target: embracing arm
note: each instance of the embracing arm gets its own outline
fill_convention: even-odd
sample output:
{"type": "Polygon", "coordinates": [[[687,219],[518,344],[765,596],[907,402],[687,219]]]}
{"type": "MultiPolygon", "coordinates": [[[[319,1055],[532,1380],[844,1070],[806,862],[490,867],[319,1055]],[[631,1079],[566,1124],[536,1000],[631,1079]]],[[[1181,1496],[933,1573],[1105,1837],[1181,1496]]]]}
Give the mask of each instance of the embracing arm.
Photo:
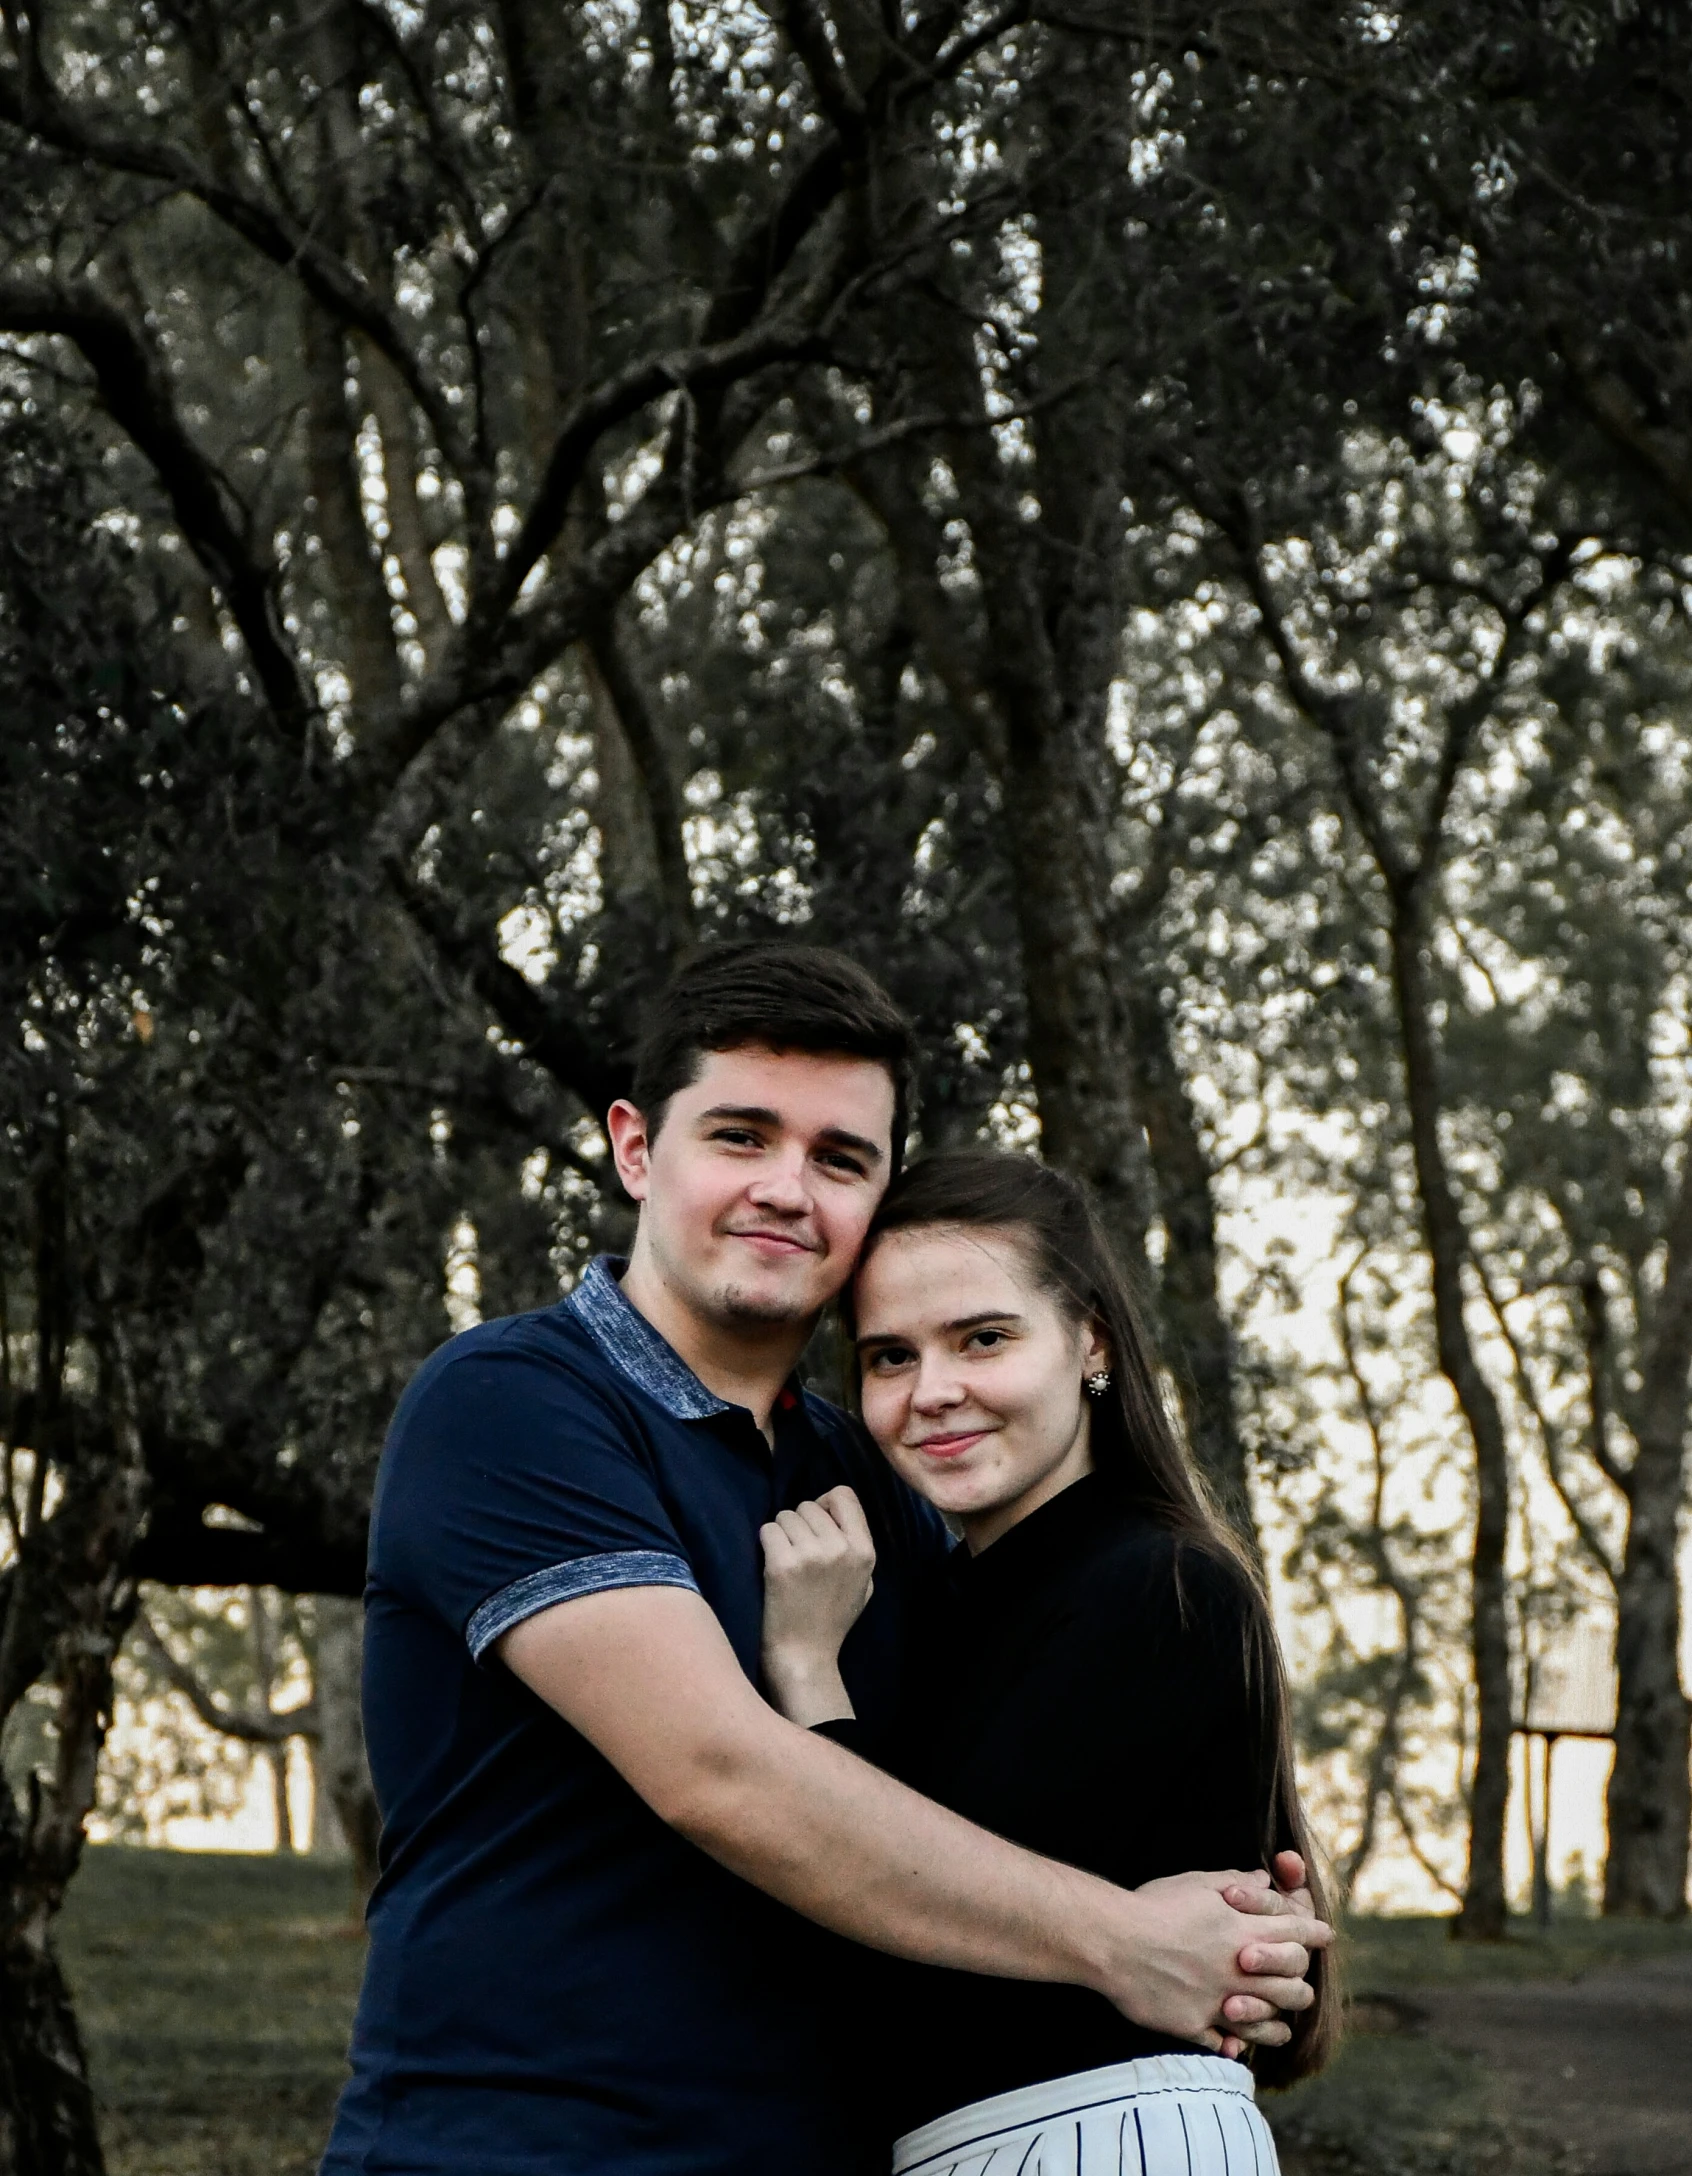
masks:
{"type": "Polygon", "coordinates": [[[660,1817],[731,1870],[828,1928],[893,1954],[999,1976],[1065,1982],[1096,1989],[1143,2026],[1217,2047],[1219,2026],[1270,2045],[1287,2036],[1272,2012],[1304,2006],[1306,1947],[1326,1943],[1328,1930],[1255,1885],[1241,1891],[1252,1910],[1282,1914],[1271,1930],[1223,1901],[1222,1888],[1250,1881],[1237,1873],[1185,1876],[1129,1892],[1036,1856],[978,1829],[773,1711],[747,1680],[715,1617],[699,1595],[676,1588],[631,1588],[578,1597],[543,1612],[505,1634],[498,1651],[517,1676],[593,1743],[660,1817]]]}

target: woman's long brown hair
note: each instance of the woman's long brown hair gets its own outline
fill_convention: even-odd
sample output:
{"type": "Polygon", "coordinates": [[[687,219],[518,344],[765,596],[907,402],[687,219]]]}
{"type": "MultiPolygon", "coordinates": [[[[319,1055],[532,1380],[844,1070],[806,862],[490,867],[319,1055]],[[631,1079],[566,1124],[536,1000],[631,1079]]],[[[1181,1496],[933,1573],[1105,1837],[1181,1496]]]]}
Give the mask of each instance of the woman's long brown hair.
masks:
{"type": "MultiPolygon", "coordinates": [[[[1168,1417],[1153,1352],[1129,1283],[1084,1192],[1075,1182],[1026,1156],[986,1150],[939,1154],[907,1169],[892,1185],[870,1226],[864,1259],[882,1235],[922,1227],[952,1227],[1003,1234],[1023,1250],[1036,1281],[1074,1322],[1095,1324],[1110,1349],[1111,1386],[1091,1407],[1091,1447],[1095,1469],[1115,1476],[1145,1515],[1234,1572],[1246,1602],[1244,1668],[1257,1741],[1264,1863],[1278,1850],[1293,1849],[1304,1859],[1318,1914],[1327,1916],[1321,1876],[1311,1845],[1297,1784],[1288,1694],[1282,1657],[1262,1579],[1254,1561],[1216,1507],[1168,1417]]],[[[1310,1975],[1317,2000],[1290,2020],[1292,2036],[1286,2047],[1255,2051],[1254,2071],[1265,2086],[1284,2086],[1321,2068],[1338,2044],[1340,2008],[1337,1980],[1326,1953],[1315,1954],[1310,1975]]]]}

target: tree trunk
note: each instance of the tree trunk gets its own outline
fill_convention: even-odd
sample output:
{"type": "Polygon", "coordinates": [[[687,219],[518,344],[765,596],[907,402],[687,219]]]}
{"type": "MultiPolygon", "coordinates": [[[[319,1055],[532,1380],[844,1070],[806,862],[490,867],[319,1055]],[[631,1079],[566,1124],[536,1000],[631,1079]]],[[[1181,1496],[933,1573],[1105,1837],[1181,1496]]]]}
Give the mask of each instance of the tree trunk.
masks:
{"type": "MultiPolygon", "coordinates": [[[[273,1714],[276,1677],[276,1629],[269,1592],[255,1586],[248,1591],[259,1713],[267,1718],[273,1714]]],[[[291,1854],[295,1848],[288,1785],[288,1744],[285,1740],[262,1747],[261,1756],[269,1768],[275,1825],[275,1850],[280,1854],[291,1854]]]]}
{"type": "Polygon", "coordinates": [[[33,1566],[40,1579],[14,1582],[7,1617],[29,1607],[31,1586],[50,1615],[50,1674],[57,1694],[52,1772],[29,1777],[21,1804],[0,1781],[0,2176],[102,2176],[104,2167],[83,2049],[70,1996],[51,1943],[51,1927],[83,1854],[85,1820],[95,1801],[98,1763],[110,1717],[113,1660],[135,1612],[136,1588],[128,1572],[142,1515],[144,1488],[138,1442],[126,1425],[115,1444],[67,1475],[67,1498],[53,1522],[53,1560],[33,1566]]]}
{"type": "Polygon", "coordinates": [[[989,639],[980,664],[994,716],[974,720],[1001,786],[1004,835],[1016,903],[1027,1019],[1027,1053],[1039,1108],[1042,1154],[1090,1188],[1128,1272],[1146,1288],[1146,1241],[1156,1204],[1145,1127],[1135,1105],[1111,920],[1108,837],[1114,806],[1104,720],[1121,641],[1121,609],[1114,583],[1120,524],[1121,481],[1094,482],[1090,521],[1073,517],[1088,546],[1064,557],[1068,578],[1060,601],[1049,600],[1043,541],[1025,520],[989,446],[973,441],[955,449],[953,463],[976,548],[989,639]]]}
{"type": "Polygon", "coordinates": [[[1676,1919],[1685,1915],[1689,1838],[1692,1833],[1692,1715],[1680,1679],[1681,1612],[1676,1560],[1679,1517],[1684,1492],[1689,1371],[1692,1367],[1692,1149],[1670,1220],[1664,1283],[1650,1317],[1641,1392],[1632,1413],[1638,1454],[1626,1477],[1629,1517],[1622,1575],[1618,1585],[1616,1754],[1607,1795],[1609,1846],[1604,1889],[1605,1915],[1676,1919]]]}
{"type": "Polygon", "coordinates": [[[1042,1151],[1048,1161],[1086,1182],[1098,1203],[1126,1268],[1144,1286],[1147,1237],[1153,1211],[1151,1171],[1144,1127],[1134,1105],[1132,1074],[1120,1027],[1108,948],[1100,917],[1102,878],[1085,821],[1081,749],[1071,719],[1052,720],[1042,731],[1013,718],[1005,768],[1005,817],[1025,974],[1029,1062],[1039,1107],[1042,1151]]]}
{"type": "MultiPolygon", "coordinates": [[[[1444,821],[1470,745],[1506,681],[1512,645],[1528,621],[1525,601],[1505,617],[1504,641],[1489,673],[1445,715],[1439,759],[1411,850],[1398,841],[1365,754],[1369,729],[1365,709],[1313,682],[1267,574],[1253,524],[1242,503],[1210,494],[1206,511],[1228,535],[1291,693],[1334,751],[1343,798],[1368,847],[1387,896],[1393,986],[1412,1150],[1431,1276],[1438,1360],[1469,1430],[1475,1459],[1476,1509],[1471,1564],[1471,1651],[1476,1703],[1475,1757],[1470,1792],[1469,1860],[1463,1899],[1451,1931],[1461,1939],[1500,1940],[1507,1930],[1504,1858],[1512,1711],[1506,1554],[1509,1516],[1509,1453],[1502,1411],[1477,1358],[1466,1320],[1464,1281],[1469,1241],[1440,1136],[1441,1094],[1427,938],[1427,900],[1438,870],[1444,821]]],[[[1548,563],[1532,596],[1543,595],[1552,578],[1548,563]]]]}
{"type": "Polygon", "coordinates": [[[1170,1023],[1153,980],[1137,964],[1125,977],[1137,1103],[1145,1118],[1159,1205],[1168,1240],[1160,1284],[1161,1306],[1189,1443],[1221,1507],[1255,1552],[1258,1542],[1249,1490],[1249,1466],[1234,1403],[1235,1342],[1218,1293],[1218,1246],[1211,1171],[1171,1041],[1170,1023]]]}
{"type": "Polygon", "coordinates": [[[23,1827],[9,1791],[0,1790],[0,2176],[101,2176],[104,2167],[83,2046],[70,1993],[48,1935],[54,1906],[42,1897],[23,1827]]]}
{"type": "Polygon", "coordinates": [[[595,628],[579,652],[591,696],[599,789],[593,806],[601,837],[601,871],[607,894],[626,909],[659,903],[655,935],[666,957],[676,957],[695,937],[691,876],[686,855],[682,795],[650,703],[628,660],[611,618],[595,628]]]}
{"type": "Polygon", "coordinates": [[[1471,1564],[1471,1641],[1476,1694],[1476,1752],[1471,1790],[1469,1860],[1464,1897],[1452,1931],[1462,1939],[1501,1940],[1508,1927],[1503,1858],[1512,1717],[1506,1554],[1509,1507],[1509,1452],[1501,1410],[1476,1356],[1466,1320],[1463,1279],[1468,1240],[1439,1137],[1440,1095],[1418,882],[1389,881],[1393,974],[1405,1071],[1411,1138],[1431,1269],[1438,1357],[1470,1432],[1475,1451],[1476,1515],[1471,1564]]]}
{"type": "Polygon", "coordinates": [[[1681,1618],[1675,1560],[1676,1523],[1681,1493],[1681,1445],[1676,1443],[1641,1448],[1632,1471],[1633,1499],[1622,1578],[1618,1588],[1616,1753],[1606,1800],[1609,1846],[1602,1904],[1606,1915],[1671,1920],[1685,1916],[1689,1828],[1692,1824],[1692,1790],[1689,1786],[1692,1726],[1678,1668],[1681,1618]]]}
{"type": "Polygon", "coordinates": [[[366,1758],[361,1713],[363,1604],[340,1597],[317,1597],[316,1698],[320,1729],[317,1757],[322,1784],[352,1859],[355,1884],[360,1902],[372,1891],[377,1877],[380,1819],[366,1758]]]}
{"type": "Polygon", "coordinates": [[[129,1571],[145,1515],[146,1481],[128,1368],[108,1343],[97,1347],[97,1370],[106,1424],[98,1438],[79,1442],[64,1416],[63,1384],[85,1279],[69,1250],[66,1130],[58,1124],[47,1144],[37,1181],[36,1344],[37,1407],[31,1484],[10,1578],[0,1586],[0,1728],[34,1682],[50,1681],[56,1693],[51,1769],[31,1772],[18,1794],[0,1772],[0,2176],[103,2176],[103,2162],[86,2062],[71,1997],[50,1941],[53,1922],[80,1862],[111,1708],[113,1661],[136,1611],[137,1589],[129,1571]],[[60,1502],[46,1517],[48,1464],[61,1482],[60,1502]]]}
{"type": "Polygon", "coordinates": [[[361,501],[352,418],[347,396],[347,352],[340,331],[309,301],[300,312],[301,351],[309,386],[305,417],[307,471],[312,493],[311,518],[322,543],[327,577],[327,606],[335,623],[324,647],[344,665],[350,681],[355,715],[387,716],[397,707],[402,686],[390,602],[361,501]]]}

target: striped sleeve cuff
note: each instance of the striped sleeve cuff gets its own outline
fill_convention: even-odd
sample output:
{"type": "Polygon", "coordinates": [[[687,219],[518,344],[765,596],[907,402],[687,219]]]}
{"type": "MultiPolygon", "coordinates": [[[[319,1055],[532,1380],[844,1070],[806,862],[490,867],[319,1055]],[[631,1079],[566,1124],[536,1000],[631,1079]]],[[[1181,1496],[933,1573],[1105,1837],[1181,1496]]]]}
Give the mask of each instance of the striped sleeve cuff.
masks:
{"type": "Polygon", "coordinates": [[[671,1586],[699,1592],[691,1567],[681,1556],[648,1549],[597,1554],[540,1570],[520,1578],[484,1601],[470,1618],[464,1633],[473,1658],[480,1661],[489,1648],[516,1625],[560,1602],[613,1589],[649,1586],[671,1586]]]}

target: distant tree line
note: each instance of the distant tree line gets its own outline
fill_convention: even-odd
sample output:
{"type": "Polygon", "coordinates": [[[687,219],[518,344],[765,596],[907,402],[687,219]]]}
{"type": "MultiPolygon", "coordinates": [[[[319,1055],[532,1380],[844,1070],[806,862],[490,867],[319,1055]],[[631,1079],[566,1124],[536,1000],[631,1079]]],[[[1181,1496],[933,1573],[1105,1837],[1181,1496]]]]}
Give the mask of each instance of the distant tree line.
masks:
{"type": "Polygon", "coordinates": [[[86,2066],[49,1931],[76,1864],[140,1584],[356,1595],[373,1461],[398,1387],[460,1309],[533,1306],[627,1227],[597,1121],[625,1084],[640,1000],[693,943],[798,928],[875,966],[917,1019],[927,1053],[922,1141],[1022,1140],[1087,1179],[1145,1279],[1189,1441],[1242,1529],[1292,1537],[1273,1568],[1330,1633],[1304,1703],[1352,1888],[1393,1827],[1457,1895],[1460,1933],[1501,1934],[1510,1731],[1532,1642],[1583,1607],[1614,1614],[1619,1686],[1605,1909],[1683,1913],[1691,1816],[1675,1558],[1692,1366],[1692,904],[1689,20],[1672,4],[1041,6],[1034,0],[470,0],[89,0],[0,8],[0,1114],[0,1719],[0,2171],[99,2169],[86,2066]],[[1285,1255],[1241,1236],[1274,1201],[1334,1213],[1330,1357],[1274,1345],[1285,1255]]]}

